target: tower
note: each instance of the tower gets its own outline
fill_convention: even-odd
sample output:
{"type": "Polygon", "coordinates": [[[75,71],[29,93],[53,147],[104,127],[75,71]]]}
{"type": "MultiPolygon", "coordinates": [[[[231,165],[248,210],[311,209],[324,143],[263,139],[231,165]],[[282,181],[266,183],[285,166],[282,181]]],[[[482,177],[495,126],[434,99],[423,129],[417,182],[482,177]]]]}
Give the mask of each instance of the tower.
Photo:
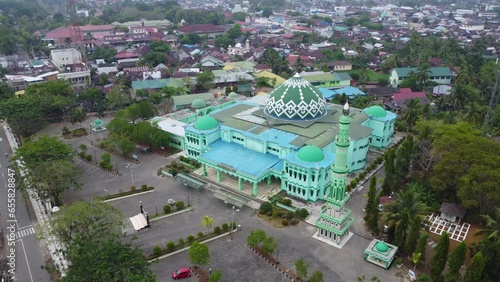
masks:
{"type": "Polygon", "coordinates": [[[82,35],[78,20],[77,10],[75,5],[74,0],[68,0],[67,5],[67,11],[69,19],[70,44],[81,53],[81,56],[76,56],[78,57],[73,58],[74,64],[78,64],[83,62],[82,58],[85,54],[84,49],[82,46],[82,35]]]}
{"type": "Polygon", "coordinates": [[[347,102],[344,106],[342,114],[339,118],[339,127],[335,142],[336,146],[336,152],[335,161],[332,170],[332,179],[330,188],[326,198],[326,207],[321,211],[319,219],[315,222],[315,226],[319,228],[316,236],[318,239],[330,241],[335,246],[341,248],[353,234],[349,232],[349,228],[353,222],[350,210],[343,207],[350,196],[346,192],[348,167],[347,164],[347,154],[350,143],[349,130],[351,119],[349,115],[349,106],[347,102]]]}

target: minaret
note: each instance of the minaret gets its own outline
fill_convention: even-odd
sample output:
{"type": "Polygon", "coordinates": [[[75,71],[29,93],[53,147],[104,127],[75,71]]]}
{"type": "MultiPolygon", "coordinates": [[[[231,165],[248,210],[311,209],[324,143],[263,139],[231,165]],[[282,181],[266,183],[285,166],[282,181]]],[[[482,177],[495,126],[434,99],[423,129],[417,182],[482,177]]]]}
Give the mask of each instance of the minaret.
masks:
{"type": "Polygon", "coordinates": [[[351,211],[343,207],[350,196],[346,192],[348,168],[347,163],[347,155],[350,144],[349,131],[350,123],[351,119],[349,115],[350,110],[347,101],[343,108],[342,114],[339,119],[338,133],[335,140],[336,148],[335,162],[332,168],[332,181],[329,192],[326,197],[327,204],[320,214],[320,218],[316,221],[315,226],[319,228],[316,236],[318,239],[331,241],[332,245],[340,248],[345,244],[352,234],[348,231],[354,219],[350,217],[351,211]]]}

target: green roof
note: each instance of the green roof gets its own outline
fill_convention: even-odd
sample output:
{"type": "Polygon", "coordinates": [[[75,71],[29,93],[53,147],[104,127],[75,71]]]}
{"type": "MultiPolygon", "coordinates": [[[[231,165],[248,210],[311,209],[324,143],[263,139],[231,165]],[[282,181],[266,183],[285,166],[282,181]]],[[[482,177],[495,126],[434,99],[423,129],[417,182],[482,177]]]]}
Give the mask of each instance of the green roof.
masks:
{"type": "Polygon", "coordinates": [[[374,105],[364,110],[365,113],[371,116],[376,117],[383,117],[387,116],[387,112],[381,107],[377,105],[374,105]]]}
{"type": "MultiPolygon", "coordinates": [[[[451,71],[449,67],[433,67],[429,68],[429,75],[432,76],[450,76],[452,75],[451,71]]],[[[414,67],[407,67],[405,68],[396,68],[394,69],[399,77],[408,77],[412,71],[413,72],[416,73],[418,68],[414,67]]]]}
{"type": "Polygon", "coordinates": [[[348,74],[350,73],[339,72],[337,72],[333,74],[333,78],[336,80],[348,80],[350,81],[352,79],[350,75],[348,74]]]}
{"type": "Polygon", "coordinates": [[[228,97],[233,98],[234,98],[238,97],[238,94],[234,92],[230,92],[232,93],[229,93],[228,97]]]}
{"type": "Polygon", "coordinates": [[[307,162],[319,162],[323,160],[324,160],[325,156],[323,151],[318,147],[312,145],[308,145],[303,147],[297,152],[296,157],[301,160],[307,162]]]}
{"type": "Polygon", "coordinates": [[[132,83],[132,87],[134,91],[140,90],[143,89],[160,89],[166,86],[176,88],[182,88],[187,91],[188,89],[184,84],[182,80],[174,78],[170,78],[166,79],[157,79],[138,81],[133,81],[132,83]]]}
{"type": "Polygon", "coordinates": [[[94,124],[102,124],[102,120],[98,119],[97,118],[94,122],[94,124]]]}
{"type": "Polygon", "coordinates": [[[200,99],[196,99],[191,103],[191,107],[196,109],[200,109],[206,107],[206,105],[204,101],[205,100],[200,99]]]}
{"type": "Polygon", "coordinates": [[[218,124],[217,120],[210,116],[204,116],[199,118],[198,118],[194,124],[194,128],[200,130],[208,130],[213,129],[218,126],[218,124]]]}
{"type": "Polygon", "coordinates": [[[266,100],[265,112],[270,116],[275,118],[291,120],[303,120],[320,118],[326,114],[326,102],[322,93],[316,88],[298,74],[295,74],[294,76],[286,81],[281,85],[273,90],[269,95],[267,102],[266,100]]]}
{"type": "Polygon", "coordinates": [[[191,94],[175,96],[172,97],[174,104],[174,106],[180,106],[191,105],[195,100],[199,100],[206,101],[214,98],[214,94],[212,93],[202,93],[198,94],[191,94]]]}
{"type": "Polygon", "coordinates": [[[311,83],[318,82],[326,82],[333,81],[334,79],[331,73],[325,73],[321,74],[314,74],[310,75],[304,74],[303,77],[306,80],[311,83]]]}
{"type": "Polygon", "coordinates": [[[163,118],[159,117],[154,117],[151,121],[152,124],[154,124],[159,122],[163,120],[163,118]]]}
{"type": "Polygon", "coordinates": [[[384,253],[388,251],[388,245],[386,243],[382,242],[377,242],[375,246],[375,247],[378,252],[384,253]]]}

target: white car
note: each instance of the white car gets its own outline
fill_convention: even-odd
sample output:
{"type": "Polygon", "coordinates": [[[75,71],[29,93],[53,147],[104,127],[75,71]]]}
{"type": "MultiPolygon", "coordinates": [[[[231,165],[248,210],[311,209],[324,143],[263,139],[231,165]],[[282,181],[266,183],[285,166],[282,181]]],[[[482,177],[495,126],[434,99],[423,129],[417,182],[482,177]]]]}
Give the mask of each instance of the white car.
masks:
{"type": "Polygon", "coordinates": [[[170,205],[175,205],[176,203],[176,201],[172,199],[168,199],[167,203],[170,205]]]}

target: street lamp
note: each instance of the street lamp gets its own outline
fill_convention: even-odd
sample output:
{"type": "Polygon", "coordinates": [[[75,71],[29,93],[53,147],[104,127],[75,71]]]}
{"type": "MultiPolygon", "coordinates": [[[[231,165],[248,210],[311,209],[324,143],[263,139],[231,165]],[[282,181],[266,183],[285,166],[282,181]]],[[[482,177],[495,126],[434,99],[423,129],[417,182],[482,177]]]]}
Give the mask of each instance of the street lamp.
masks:
{"type": "Polygon", "coordinates": [[[232,206],[232,211],[230,225],[230,239],[233,240],[233,232],[234,230],[233,225],[234,217],[235,213],[240,211],[240,210],[235,208],[235,206],[232,206]]]}
{"type": "Polygon", "coordinates": [[[132,186],[135,186],[133,174],[133,170],[131,170],[135,167],[135,163],[134,165],[128,164],[127,163],[126,168],[129,168],[131,173],[131,176],[132,186]]]}

